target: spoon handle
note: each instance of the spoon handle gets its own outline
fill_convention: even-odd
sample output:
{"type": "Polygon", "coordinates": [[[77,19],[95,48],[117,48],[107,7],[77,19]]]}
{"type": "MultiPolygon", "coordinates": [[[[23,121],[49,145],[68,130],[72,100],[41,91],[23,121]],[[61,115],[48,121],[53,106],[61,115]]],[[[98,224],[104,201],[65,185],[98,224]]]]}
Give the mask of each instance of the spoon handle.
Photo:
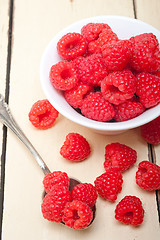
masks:
{"type": "Polygon", "coordinates": [[[35,159],[45,175],[46,175],[51,172],[39,154],[31,143],[25,135],[24,133],[18,125],[16,121],[14,119],[12,115],[8,105],[5,101],[2,95],[0,93],[0,120],[4,125],[12,130],[15,134],[25,145],[31,153],[35,159]]]}

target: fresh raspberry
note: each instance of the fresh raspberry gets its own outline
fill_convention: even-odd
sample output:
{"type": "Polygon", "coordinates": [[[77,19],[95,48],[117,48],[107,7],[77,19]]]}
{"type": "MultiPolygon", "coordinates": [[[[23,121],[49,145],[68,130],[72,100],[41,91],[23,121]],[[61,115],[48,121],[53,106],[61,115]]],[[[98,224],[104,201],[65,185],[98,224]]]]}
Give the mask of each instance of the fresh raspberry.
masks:
{"type": "Polygon", "coordinates": [[[132,98],[136,90],[136,79],[132,72],[128,70],[124,70],[122,71],[116,71],[111,73],[106,77],[105,77],[101,83],[101,90],[103,97],[111,103],[117,105],[124,102],[128,99],[132,98]]]}
{"type": "Polygon", "coordinates": [[[158,72],[156,71],[160,69],[160,57],[159,44],[158,40],[154,34],[150,33],[144,33],[131,38],[132,46],[133,52],[132,50],[132,55],[131,59],[130,64],[136,71],[141,72],[146,72],[153,73],[158,72]]]}
{"type": "Polygon", "coordinates": [[[44,177],[43,182],[44,188],[47,193],[51,190],[54,185],[62,185],[67,187],[68,189],[69,185],[69,178],[67,174],[67,173],[59,171],[55,171],[53,172],[48,174],[44,177]]]}
{"type": "Polygon", "coordinates": [[[49,193],[47,193],[43,200],[41,207],[42,213],[44,218],[50,221],[57,222],[61,222],[64,210],[66,203],[71,201],[71,194],[70,192],[66,186],[54,185],[49,193]]]}
{"type": "Polygon", "coordinates": [[[84,59],[79,65],[79,77],[82,82],[89,84],[96,85],[100,86],[100,83],[105,76],[107,76],[108,72],[101,54],[92,54],[92,55],[84,59]]]}
{"type": "Polygon", "coordinates": [[[136,93],[139,97],[140,98],[140,102],[146,107],[144,108],[149,108],[154,106],[158,104],[160,101],[160,78],[154,75],[147,73],[141,73],[137,75],[137,86],[136,93]]]}
{"type": "Polygon", "coordinates": [[[87,45],[86,41],[83,36],[79,33],[75,33],[76,32],[72,33],[68,33],[61,38],[58,42],[57,45],[57,49],[58,53],[63,59],[70,60],[74,59],[79,56],[80,56],[85,53],[86,49],[87,49],[87,45]]]}
{"type": "Polygon", "coordinates": [[[122,186],[123,180],[121,172],[114,169],[111,169],[96,178],[96,180],[94,181],[96,189],[99,195],[103,198],[112,202],[116,200],[117,198],[118,193],[120,193],[122,189],[122,186]]]}
{"type": "Polygon", "coordinates": [[[125,196],[117,205],[115,211],[115,218],[119,221],[125,224],[129,224],[135,226],[140,225],[143,221],[144,213],[144,209],[143,209],[141,200],[138,197],[134,196],[125,196]]]}
{"type": "Polygon", "coordinates": [[[142,126],[141,127],[141,135],[144,139],[146,141],[151,144],[156,145],[160,143],[160,116],[150,122],[142,126]]]}
{"type": "Polygon", "coordinates": [[[65,207],[64,211],[64,215],[62,219],[66,226],[70,227],[77,230],[77,229],[81,229],[87,227],[91,222],[93,218],[93,213],[89,206],[86,204],[82,202],[77,200],[73,200],[72,202],[68,202],[65,207]]]}
{"type": "Polygon", "coordinates": [[[41,129],[47,129],[53,126],[54,123],[59,114],[59,113],[50,103],[47,99],[43,99],[45,100],[39,100],[33,104],[33,105],[29,113],[29,119],[31,123],[32,123],[34,127],[41,129]]]}
{"type": "Polygon", "coordinates": [[[118,122],[126,121],[134,118],[138,116],[144,112],[145,110],[144,106],[139,102],[135,102],[128,100],[127,101],[121,104],[117,105],[116,104],[114,108],[115,110],[115,114],[114,119],[118,122]]]}
{"type": "Polygon", "coordinates": [[[86,139],[81,135],[77,133],[69,133],[66,137],[65,141],[63,145],[60,150],[60,153],[64,158],[74,162],[77,162],[82,161],[87,158],[90,154],[91,150],[90,151],[90,146],[86,139]]]}
{"type": "Polygon", "coordinates": [[[122,70],[126,67],[128,62],[129,62],[131,55],[131,42],[128,40],[120,40],[118,41],[112,42],[107,44],[102,47],[102,54],[104,58],[104,60],[108,70],[111,71],[118,71],[122,70]]]}
{"type": "Polygon", "coordinates": [[[78,77],[76,71],[73,66],[71,62],[63,61],[61,61],[51,67],[50,72],[50,80],[54,88],[61,90],[68,90],[72,88],[76,85],[78,81],[78,77]]]}
{"type": "Polygon", "coordinates": [[[150,190],[149,191],[160,189],[160,167],[157,165],[153,163],[151,163],[147,161],[143,161],[139,163],[138,167],[138,171],[136,173],[136,182],[139,186],[140,187],[146,190],[150,190]]]}
{"type": "Polygon", "coordinates": [[[85,203],[91,207],[93,207],[95,205],[98,195],[96,191],[96,189],[92,184],[88,183],[81,183],[77,185],[73,188],[72,193],[72,198],[73,200],[77,200],[81,201],[85,203]]]}
{"type": "Polygon", "coordinates": [[[115,113],[114,108],[111,103],[110,103],[106,100],[105,100],[100,92],[92,92],[94,93],[90,93],[83,101],[83,103],[81,107],[81,113],[86,117],[90,119],[91,119],[102,122],[108,121],[112,119],[114,117],[115,113]]]}
{"type": "Polygon", "coordinates": [[[113,143],[106,145],[105,150],[105,158],[104,167],[107,172],[110,169],[115,169],[121,172],[123,172],[129,168],[136,162],[137,158],[137,153],[135,150],[128,146],[124,144],[121,144],[117,142],[113,143]]]}

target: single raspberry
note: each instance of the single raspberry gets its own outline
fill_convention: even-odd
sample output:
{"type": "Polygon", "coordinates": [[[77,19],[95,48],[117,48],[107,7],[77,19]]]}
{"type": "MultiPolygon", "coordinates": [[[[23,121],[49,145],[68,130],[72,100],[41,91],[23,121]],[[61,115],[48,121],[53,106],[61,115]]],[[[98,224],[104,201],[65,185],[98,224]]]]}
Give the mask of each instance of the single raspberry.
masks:
{"type": "Polygon", "coordinates": [[[136,71],[141,72],[148,72],[153,73],[158,72],[156,71],[160,69],[160,57],[159,44],[158,40],[154,34],[150,33],[144,33],[131,38],[133,52],[132,50],[132,56],[130,62],[131,67],[135,69],[136,71]]]}
{"type": "Polygon", "coordinates": [[[86,41],[83,36],[79,33],[75,33],[75,32],[73,33],[68,33],[65,35],[58,41],[57,46],[57,50],[59,55],[63,58],[67,60],[71,60],[76,58],[76,57],[80,56],[85,53],[86,49],[87,49],[87,45],[86,41]]]}
{"type": "Polygon", "coordinates": [[[134,102],[130,100],[127,100],[127,101],[121,104],[117,105],[116,104],[114,108],[115,110],[115,114],[114,119],[118,122],[126,121],[134,118],[138,116],[144,112],[145,110],[144,106],[139,102],[134,102]]]}
{"type": "Polygon", "coordinates": [[[33,125],[35,127],[41,129],[47,129],[53,126],[54,123],[59,114],[59,113],[50,103],[47,99],[43,99],[45,100],[39,100],[33,104],[28,116],[30,121],[33,125]]]}
{"type": "Polygon", "coordinates": [[[137,84],[136,93],[139,97],[140,98],[140,102],[146,107],[144,108],[149,108],[154,106],[158,104],[160,101],[160,78],[154,75],[147,73],[141,73],[137,75],[137,84]]]}
{"type": "Polygon", "coordinates": [[[132,72],[128,70],[124,70],[120,71],[116,71],[111,73],[106,77],[102,80],[101,85],[101,90],[103,97],[111,103],[117,105],[124,102],[128,99],[132,98],[134,94],[136,91],[136,79],[132,72]]]}
{"type": "Polygon", "coordinates": [[[115,211],[115,218],[119,221],[125,224],[129,224],[135,226],[139,225],[143,222],[144,212],[144,211],[141,200],[138,197],[134,196],[125,196],[117,205],[115,211]]]}
{"type": "Polygon", "coordinates": [[[127,65],[130,59],[131,55],[131,42],[128,40],[121,40],[109,43],[108,43],[102,47],[102,54],[106,65],[108,70],[111,71],[119,71],[124,69],[127,65]]]}
{"type": "Polygon", "coordinates": [[[93,207],[95,205],[98,195],[96,191],[96,189],[92,184],[88,183],[81,183],[77,185],[73,188],[72,193],[72,198],[73,200],[77,200],[81,201],[85,203],[91,207],[93,207]]]}
{"type": "Polygon", "coordinates": [[[160,116],[150,122],[142,126],[141,127],[141,135],[144,139],[146,141],[151,144],[156,145],[160,143],[160,116]]]}
{"type": "Polygon", "coordinates": [[[124,144],[121,144],[117,142],[113,143],[106,145],[105,150],[105,158],[104,167],[107,172],[110,169],[115,169],[119,171],[123,172],[129,168],[136,162],[137,158],[137,153],[135,150],[128,146],[124,144]]]}
{"type": "Polygon", "coordinates": [[[150,190],[149,191],[160,189],[160,167],[157,165],[153,163],[151,163],[147,161],[143,161],[139,163],[138,167],[138,171],[136,173],[136,182],[139,186],[140,187],[146,190],[150,190]]]}
{"type": "Polygon", "coordinates": [[[107,77],[108,72],[101,54],[92,54],[92,55],[84,59],[79,65],[79,77],[82,82],[89,84],[96,85],[100,86],[100,84],[102,80],[106,75],[107,77]]]}
{"type": "Polygon", "coordinates": [[[70,192],[66,186],[54,185],[49,193],[47,193],[43,200],[41,207],[42,213],[44,218],[50,221],[56,222],[60,222],[62,221],[62,217],[64,213],[64,210],[66,203],[71,201],[71,194],[70,192]]]}
{"type": "Polygon", "coordinates": [[[78,81],[78,77],[76,71],[73,66],[71,62],[63,61],[61,61],[51,67],[50,71],[50,75],[49,75],[51,83],[52,83],[53,87],[60,90],[68,90],[72,88],[76,85],[78,81]]]}
{"type": "Polygon", "coordinates": [[[66,137],[65,141],[63,145],[60,150],[60,153],[64,158],[74,162],[77,162],[82,161],[87,158],[90,154],[91,150],[90,151],[90,146],[87,140],[81,135],[77,133],[69,133],[66,137]]]}
{"type": "Polygon", "coordinates": [[[44,177],[43,182],[44,188],[47,193],[51,190],[54,185],[62,185],[67,187],[68,189],[69,185],[69,178],[67,174],[67,173],[59,171],[55,171],[53,172],[48,174],[44,177]]]}
{"type": "Polygon", "coordinates": [[[121,172],[114,169],[111,169],[99,176],[98,176],[94,182],[95,183],[95,187],[99,195],[103,198],[112,202],[116,200],[117,198],[118,193],[120,193],[122,189],[122,186],[123,180],[121,172]]]}
{"type": "Polygon", "coordinates": [[[92,92],[94,93],[90,93],[83,101],[83,103],[81,107],[81,113],[86,117],[90,119],[91,119],[102,122],[110,121],[114,117],[115,113],[114,108],[111,103],[110,103],[106,100],[105,100],[100,92],[92,92]]]}
{"type": "Polygon", "coordinates": [[[72,202],[68,202],[65,207],[64,211],[64,215],[62,219],[62,220],[65,224],[67,226],[77,230],[77,229],[81,229],[87,227],[91,222],[93,218],[93,213],[89,206],[86,204],[82,202],[77,200],[73,200],[72,202]]]}

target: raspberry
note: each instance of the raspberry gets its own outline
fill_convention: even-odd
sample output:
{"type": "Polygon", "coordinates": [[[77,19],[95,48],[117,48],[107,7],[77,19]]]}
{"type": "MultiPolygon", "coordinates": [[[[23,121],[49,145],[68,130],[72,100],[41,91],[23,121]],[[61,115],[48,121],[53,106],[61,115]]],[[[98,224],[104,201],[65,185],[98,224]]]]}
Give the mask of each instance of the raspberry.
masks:
{"type": "Polygon", "coordinates": [[[100,83],[104,77],[108,74],[107,69],[105,65],[101,54],[92,54],[92,55],[84,59],[79,65],[79,77],[82,82],[89,84],[96,85],[100,85],[100,83]]]}
{"type": "Polygon", "coordinates": [[[48,193],[52,188],[55,185],[62,185],[67,187],[68,189],[69,185],[69,178],[67,174],[67,173],[59,171],[55,171],[51,173],[46,175],[43,180],[43,184],[46,192],[48,193]]]}
{"type": "Polygon", "coordinates": [[[147,73],[141,73],[137,75],[137,86],[136,93],[139,97],[140,98],[140,102],[146,107],[144,108],[149,108],[154,106],[158,104],[160,101],[160,78],[151,74],[147,73]]]}
{"type": "Polygon", "coordinates": [[[96,189],[92,184],[88,183],[81,183],[77,185],[73,188],[72,193],[72,198],[73,200],[77,200],[81,201],[85,203],[91,207],[93,207],[95,205],[98,195],[96,191],[96,189]]]}
{"type": "Polygon", "coordinates": [[[41,129],[47,129],[53,126],[54,123],[59,114],[59,113],[50,103],[47,99],[43,99],[45,100],[39,100],[33,104],[33,105],[29,113],[29,119],[31,123],[32,123],[34,127],[41,129]]]}
{"type": "Polygon", "coordinates": [[[114,119],[118,122],[126,121],[134,118],[138,116],[143,113],[145,109],[143,105],[139,102],[133,102],[129,100],[127,100],[127,101],[114,107],[115,111],[115,114],[114,119]]]}
{"type": "Polygon", "coordinates": [[[64,158],[74,162],[78,162],[83,160],[87,158],[91,152],[89,143],[87,141],[83,136],[77,133],[69,133],[66,137],[66,139],[63,145],[60,150],[60,153],[64,158]]]}
{"type": "Polygon", "coordinates": [[[73,200],[72,202],[68,202],[65,207],[64,212],[64,214],[63,219],[62,219],[66,226],[70,227],[77,230],[77,229],[81,229],[87,227],[91,222],[93,218],[93,213],[89,206],[86,204],[82,202],[77,200],[73,200]]]}
{"type": "Polygon", "coordinates": [[[156,145],[160,143],[160,116],[150,122],[142,126],[141,127],[141,135],[144,139],[146,141],[151,144],[156,145]]]}
{"type": "Polygon", "coordinates": [[[117,205],[115,211],[115,218],[119,221],[125,224],[129,224],[135,226],[140,225],[143,221],[144,213],[144,209],[143,209],[141,200],[138,197],[134,196],[125,196],[117,205]]]}
{"type": "Polygon", "coordinates": [[[42,213],[44,218],[50,221],[57,222],[61,222],[62,220],[63,213],[66,203],[71,201],[71,194],[69,190],[68,190],[66,186],[55,185],[51,188],[53,189],[44,197],[41,207],[42,213]]]}
{"type": "Polygon", "coordinates": [[[123,181],[121,172],[118,171],[114,169],[111,169],[96,178],[96,180],[94,181],[96,189],[99,195],[103,198],[112,202],[114,202],[117,198],[118,193],[121,192],[122,188],[122,185],[123,181]]]}
{"type": "Polygon", "coordinates": [[[106,145],[105,150],[105,158],[104,167],[107,172],[110,169],[115,169],[119,171],[123,172],[129,168],[136,162],[137,158],[137,153],[135,150],[124,144],[121,144],[117,142],[113,143],[106,145]]]}
{"type": "Polygon", "coordinates": [[[86,49],[87,49],[87,45],[86,41],[83,36],[79,33],[68,33],[65,35],[58,41],[57,46],[57,50],[60,56],[65,59],[67,60],[71,60],[76,58],[76,57],[80,56],[85,53],[86,49]]]}
{"type": "Polygon", "coordinates": [[[124,69],[129,61],[131,56],[131,44],[129,40],[119,40],[119,41],[108,43],[108,44],[103,46],[102,49],[102,54],[104,58],[104,60],[108,70],[111,71],[119,71],[124,69]]]}
{"type": "Polygon", "coordinates": [[[157,72],[158,69],[160,69],[160,56],[159,45],[158,40],[154,34],[150,33],[144,33],[131,38],[132,46],[133,49],[130,64],[136,71],[141,72],[148,72],[153,73],[157,72]]]}
{"type": "Polygon", "coordinates": [[[128,70],[124,70],[122,71],[116,71],[111,73],[106,77],[105,77],[101,83],[101,90],[103,97],[111,103],[117,105],[124,102],[128,99],[132,98],[136,90],[136,79],[132,72],[128,70]]]}
{"type": "Polygon", "coordinates": [[[90,119],[96,120],[102,122],[108,121],[112,119],[113,118],[115,113],[114,108],[107,100],[105,100],[100,92],[93,92],[95,93],[90,93],[83,101],[83,103],[81,107],[81,113],[86,117],[90,119]]]}
{"type": "Polygon", "coordinates": [[[149,191],[160,189],[160,167],[157,165],[153,163],[151,163],[147,161],[143,161],[139,163],[138,167],[138,171],[136,173],[136,182],[139,186],[140,187],[146,190],[150,190],[149,191]]]}
{"type": "Polygon", "coordinates": [[[50,72],[50,80],[54,88],[61,90],[68,90],[72,88],[76,85],[78,81],[78,77],[76,71],[73,67],[72,63],[70,62],[65,61],[61,61],[51,67],[50,72]]]}

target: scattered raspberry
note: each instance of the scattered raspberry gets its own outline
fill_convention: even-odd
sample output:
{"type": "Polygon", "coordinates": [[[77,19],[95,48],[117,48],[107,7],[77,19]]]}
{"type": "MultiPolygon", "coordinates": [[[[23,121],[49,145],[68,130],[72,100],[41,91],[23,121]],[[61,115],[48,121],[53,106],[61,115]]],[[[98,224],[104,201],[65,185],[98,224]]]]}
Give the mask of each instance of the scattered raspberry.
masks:
{"type": "Polygon", "coordinates": [[[96,178],[96,180],[94,181],[96,189],[99,195],[103,198],[107,200],[114,202],[117,198],[118,193],[121,192],[122,188],[122,185],[123,181],[121,172],[118,171],[114,169],[111,169],[96,178]]]}
{"type": "Polygon", "coordinates": [[[139,97],[140,98],[140,102],[147,108],[153,107],[153,106],[157,105],[160,101],[160,78],[154,75],[147,73],[141,73],[137,75],[137,86],[136,93],[139,97]]]}
{"type": "Polygon", "coordinates": [[[117,205],[115,211],[115,218],[119,221],[125,224],[129,224],[135,226],[140,225],[143,221],[144,213],[144,209],[143,209],[141,200],[138,197],[134,196],[125,196],[117,205]]]}
{"type": "Polygon", "coordinates": [[[106,77],[105,77],[101,83],[101,90],[103,97],[111,103],[117,105],[124,102],[128,99],[132,98],[136,90],[136,79],[132,72],[128,70],[124,70],[122,71],[116,71],[111,73],[106,77]]]}
{"type": "Polygon", "coordinates": [[[32,123],[34,127],[41,129],[47,129],[53,126],[54,123],[59,114],[59,113],[50,103],[47,99],[43,100],[39,100],[33,104],[33,105],[29,113],[29,119],[31,123],[32,123]]]}
{"type": "Polygon", "coordinates": [[[153,163],[151,163],[147,161],[143,161],[139,163],[138,167],[138,171],[136,173],[136,183],[142,188],[150,191],[160,189],[160,167],[157,165],[153,163]]]}
{"type": "Polygon", "coordinates": [[[141,135],[144,139],[146,141],[151,144],[156,145],[160,143],[160,116],[158,117],[152,121],[142,126],[141,127],[141,135]]]}
{"type": "Polygon", "coordinates": [[[113,143],[106,145],[105,150],[105,158],[104,167],[107,172],[110,169],[115,169],[119,171],[123,172],[129,168],[136,162],[137,158],[137,153],[135,150],[124,144],[121,144],[117,142],[115,143],[113,143]]]}
{"type": "Polygon", "coordinates": [[[68,189],[69,185],[69,178],[67,174],[67,173],[59,171],[55,171],[51,173],[46,175],[43,180],[43,182],[44,188],[47,193],[51,190],[54,185],[62,185],[67,187],[68,189]]]}
{"type": "Polygon", "coordinates": [[[74,70],[73,66],[71,62],[63,61],[61,61],[51,67],[50,72],[50,80],[54,88],[61,90],[68,90],[72,88],[77,85],[78,79],[77,74],[75,68],[74,70]]]}
{"type": "Polygon", "coordinates": [[[68,33],[65,35],[58,41],[57,46],[57,50],[60,56],[65,59],[67,60],[71,60],[76,58],[76,57],[80,56],[85,53],[86,49],[87,49],[87,45],[86,41],[83,36],[79,33],[68,33]]]}
{"type": "Polygon", "coordinates": [[[87,158],[91,152],[89,143],[87,141],[83,136],[77,133],[69,133],[66,137],[66,139],[63,145],[60,150],[60,153],[64,158],[74,162],[78,162],[83,160],[87,158]]]}
{"type": "Polygon", "coordinates": [[[70,227],[77,230],[77,229],[81,229],[87,227],[91,222],[93,218],[93,213],[89,206],[86,204],[82,202],[77,200],[73,200],[72,202],[68,202],[64,210],[64,214],[63,219],[62,219],[66,226],[70,227]]]}
{"type": "Polygon", "coordinates": [[[73,200],[77,200],[81,201],[85,203],[91,207],[93,207],[95,205],[98,195],[96,191],[96,189],[92,184],[88,183],[81,183],[77,185],[73,188],[72,193],[72,198],[73,200]]]}
{"type": "Polygon", "coordinates": [[[44,218],[50,221],[57,222],[61,222],[62,220],[63,213],[66,203],[71,201],[71,194],[69,190],[68,190],[66,186],[55,185],[51,188],[53,189],[44,197],[41,207],[42,213],[44,218]]]}
{"type": "Polygon", "coordinates": [[[114,107],[106,100],[105,100],[100,92],[93,92],[95,93],[90,93],[83,101],[83,103],[81,107],[81,113],[86,117],[90,119],[96,120],[102,122],[108,121],[112,119],[113,118],[115,114],[114,107]]]}

